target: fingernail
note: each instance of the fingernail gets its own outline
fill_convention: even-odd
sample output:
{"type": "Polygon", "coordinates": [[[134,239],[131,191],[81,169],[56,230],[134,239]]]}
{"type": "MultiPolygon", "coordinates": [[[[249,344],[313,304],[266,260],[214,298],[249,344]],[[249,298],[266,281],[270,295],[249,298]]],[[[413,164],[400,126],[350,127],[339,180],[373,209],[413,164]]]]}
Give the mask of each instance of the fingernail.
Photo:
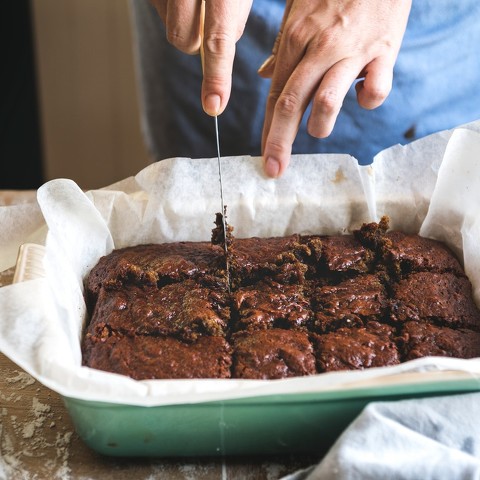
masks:
{"type": "Polygon", "coordinates": [[[262,64],[257,71],[257,73],[261,73],[267,70],[273,63],[275,59],[275,57],[274,55],[270,55],[262,64]]]}
{"type": "Polygon", "coordinates": [[[272,157],[267,157],[265,163],[264,170],[267,176],[268,176],[272,178],[276,178],[279,176],[280,170],[280,162],[276,159],[272,157]]]}
{"type": "Polygon", "coordinates": [[[218,114],[219,110],[220,110],[221,100],[220,96],[217,94],[210,94],[205,97],[204,106],[204,108],[207,114],[214,116],[218,114]]]}

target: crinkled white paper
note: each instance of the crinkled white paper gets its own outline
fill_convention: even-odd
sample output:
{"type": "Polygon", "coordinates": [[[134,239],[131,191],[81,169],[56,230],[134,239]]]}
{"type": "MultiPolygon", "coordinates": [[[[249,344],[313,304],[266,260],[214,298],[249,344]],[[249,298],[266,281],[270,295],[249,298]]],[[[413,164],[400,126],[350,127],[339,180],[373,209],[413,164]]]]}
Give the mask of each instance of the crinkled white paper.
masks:
{"type": "MultiPolygon", "coordinates": [[[[21,211],[12,207],[0,207],[0,219],[3,230],[0,234],[0,265],[5,268],[14,264],[18,247],[22,241],[42,241],[47,227],[46,248],[46,277],[0,288],[0,350],[42,383],[66,397],[147,406],[177,403],[189,403],[272,394],[331,391],[365,385],[439,380],[435,371],[455,371],[459,377],[477,377],[480,373],[480,359],[465,360],[441,358],[421,359],[398,366],[272,381],[224,380],[161,380],[139,381],[81,366],[80,340],[86,317],[83,295],[83,279],[99,258],[115,248],[144,243],[210,239],[216,213],[221,210],[220,203],[217,160],[177,158],[153,164],[132,177],[105,188],[85,193],[72,181],[61,179],[46,183],[38,191],[38,205],[22,206],[21,211]]],[[[260,158],[234,157],[222,159],[224,195],[228,218],[236,237],[281,236],[293,233],[348,233],[364,223],[388,214],[392,228],[421,234],[444,241],[455,251],[463,263],[474,287],[476,302],[480,304],[480,144],[480,121],[461,128],[432,135],[405,147],[395,146],[378,155],[372,166],[360,167],[354,158],[344,155],[295,155],[282,179],[272,180],[263,176],[260,158]]]]}

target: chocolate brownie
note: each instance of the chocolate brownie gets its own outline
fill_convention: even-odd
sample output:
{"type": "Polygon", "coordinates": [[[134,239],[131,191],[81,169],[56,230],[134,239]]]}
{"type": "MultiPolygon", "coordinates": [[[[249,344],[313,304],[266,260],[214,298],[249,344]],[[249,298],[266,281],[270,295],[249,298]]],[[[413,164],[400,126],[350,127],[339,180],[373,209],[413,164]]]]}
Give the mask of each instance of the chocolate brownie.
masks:
{"type": "Polygon", "coordinates": [[[94,303],[101,287],[106,283],[116,283],[121,285],[127,282],[132,283],[154,285],[172,282],[207,274],[220,275],[224,265],[222,248],[213,246],[208,242],[178,242],[171,243],[140,245],[118,249],[103,257],[99,261],[92,269],[86,280],[85,288],[90,307],[94,303]]]}
{"type": "Polygon", "coordinates": [[[373,251],[367,249],[352,235],[338,235],[340,236],[321,237],[322,245],[322,261],[325,267],[328,272],[343,273],[353,272],[354,273],[362,273],[369,272],[372,268],[375,257],[373,251]]]}
{"type": "Polygon", "coordinates": [[[285,285],[272,281],[264,281],[251,286],[239,288],[233,295],[233,313],[236,317],[235,324],[235,330],[255,330],[275,327],[300,329],[306,327],[312,315],[309,300],[305,297],[303,285],[285,285]]]}
{"type": "Polygon", "coordinates": [[[480,313],[473,300],[471,285],[467,277],[458,277],[452,273],[440,273],[420,272],[412,274],[398,282],[394,287],[391,305],[391,319],[396,322],[417,321],[422,320],[453,327],[462,327],[480,329],[480,313]]]}
{"type": "Polygon", "coordinates": [[[300,235],[292,235],[287,237],[255,238],[236,239],[231,246],[229,253],[232,280],[235,286],[247,285],[260,280],[266,276],[273,277],[278,281],[289,282],[302,280],[308,267],[296,257],[296,252],[305,250],[305,246],[299,243],[300,235]]]}
{"type": "Polygon", "coordinates": [[[321,286],[313,291],[312,298],[312,305],[314,312],[314,318],[313,329],[317,332],[326,332],[334,330],[342,326],[363,326],[364,322],[371,320],[381,320],[387,309],[388,301],[385,288],[378,275],[366,274],[347,279],[336,285],[321,286]]]}
{"type": "Polygon", "coordinates": [[[413,272],[427,271],[439,273],[451,272],[459,276],[464,275],[461,265],[447,246],[435,240],[411,234],[406,234],[399,231],[393,231],[387,233],[385,237],[386,241],[383,248],[384,261],[398,274],[407,274],[413,272]]]}
{"type": "Polygon", "coordinates": [[[441,356],[463,358],[469,358],[480,357],[480,333],[467,329],[454,329],[447,327],[440,327],[430,323],[409,321],[404,324],[399,341],[403,354],[403,360],[405,361],[428,356],[441,356]]]}
{"type": "Polygon", "coordinates": [[[171,335],[187,340],[192,340],[203,334],[207,335],[224,336],[230,316],[230,311],[226,293],[222,291],[205,288],[190,280],[184,282],[167,285],[159,289],[155,287],[140,287],[133,285],[122,288],[112,287],[105,287],[101,289],[88,331],[93,333],[101,331],[105,328],[128,335],[171,335]]]}
{"type": "Polygon", "coordinates": [[[233,355],[232,376],[238,378],[261,379],[277,379],[289,377],[309,375],[316,373],[314,356],[312,346],[305,332],[281,329],[273,329],[269,330],[260,330],[249,332],[240,332],[233,335],[233,355]]]}
{"type": "Polygon", "coordinates": [[[365,327],[353,328],[341,328],[335,331],[321,335],[312,334],[318,372],[360,369],[393,365],[400,363],[400,356],[394,340],[394,330],[391,326],[369,321],[365,327]]]}
{"type": "Polygon", "coordinates": [[[184,242],[123,248],[101,258],[85,280],[86,294],[91,319],[82,343],[83,363],[88,366],[138,378],[282,378],[339,370],[378,367],[427,355],[442,355],[466,358],[480,355],[480,313],[472,298],[472,287],[459,262],[444,244],[415,235],[388,231],[388,219],[364,225],[352,235],[292,235],[287,237],[235,239],[227,224],[229,277],[226,273],[227,260],[223,236],[223,217],[218,215],[211,242],[184,242]]]}
{"type": "Polygon", "coordinates": [[[202,336],[192,343],[186,343],[171,337],[138,335],[134,336],[121,336],[114,334],[103,338],[86,334],[84,345],[84,365],[93,368],[129,376],[137,380],[150,379],[197,378],[230,378],[231,350],[230,346],[223,337],[216,337],[202,336]]]}

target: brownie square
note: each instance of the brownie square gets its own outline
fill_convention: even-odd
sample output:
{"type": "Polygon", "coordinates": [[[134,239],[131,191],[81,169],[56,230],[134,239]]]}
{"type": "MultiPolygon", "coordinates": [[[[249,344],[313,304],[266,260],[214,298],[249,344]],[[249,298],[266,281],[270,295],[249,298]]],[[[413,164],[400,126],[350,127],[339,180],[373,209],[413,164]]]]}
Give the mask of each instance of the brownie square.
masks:
{"type": "Polygon", "coordinates": [[[208,242],[178,242],[174,243],[139,245],[115,250],[100,259],[90,272],[85,283],[86,292],[90,303],[94,302],[101,287],[108,282],[121,284],[126,283],[132,283],[153,285],[179,281],[201,275],[221,273],[224,266],[224,252],[219,246],[213,246],[208,242]]]}
{"type": "Polygon", "coordinates": [[[408,234],[397,231],[387,232],[383,254],[385,261],[393,270],[397,274],[402,275],[414,272],[428,271],[438,273],[450,272],[460,276],[464,276],[462,268],[452,251],[444,244],[438,241],[413,234],[408,234]]]}
{"type": "Polygon", "coordinates": [[[307,267],[296,255],[302,255],[306,247],[299,243],[299,234],[285,237],[260,238],[256,237],[241,239],[235,239],[229,251],[231,277],[235,287],[255,283],[266,275],[280,282],[287,283],[303,281],[307,267]]]}
{"type": "Polygon", "coordinates": [[[447,327],[441,327],[424,322],[410,322],[404,323],[399,341],[403,354],[403,360],[405,361],[428,356],[441,356],[461,358],[471,358],[480,357],[480,333],[467,329],[454,329],[447,327]]]}
{"type": "Polygon", "coordinates": [[[315,289],[312,295],[312,306],[314,313],[313,329],[317,332],[327,332],[342,327],[363,326],[364,322],[371,320],[379,320],[384,316],[388,303],[385,287],[377,275],[367,274],[347,279],[337,285],[321,286],[315,289]]]}
{"type": "Polygon", "coordinates": [[[231,350],[229,345],[223,337],[199,337],[194,343],[186,343],[174,338],[150,336],[121,336],[114,334],[106,338],[94,337],[87,335],[84,342],[84,365],[93,368],[129,376],[137,380],[152,379],[207,378],[230,378],[231,350]]]}
{"type": "Polygon", "coordinates": [[[369,272],[372,268],[375,258],[374,254],[371,250],[367,249],[352,235],[341,235],[337,236],[321,237],[322,245],[322,262],[327,272],[334,273],[362,273],[369,272]]]}
{"type": "Polygon", "coordinates": [[[321,335],[313,334],[312,339],[315,352],[318,372],[324,372],[361,369],[393,365],[400,363],[400,356],[396,345],[393,340],[394,331],[393,327],[375,322],[369,322],[365,327],[353,328],[341,328],[335,331],[321,335]]]}
{"type": "Polygon", "coordinates": [[[458,277],[451,273],[440,273],[420,272],[412,274],[398,282],[394,287],[393,299],[391,309],[391,319],[398,322],[417,321],[427,321],[442,325],[454,327],[462,327],[480,329],[480,313],[473,300],[471,285],[467,277],[458,277]]]}
{"type": "Polygon", "coordinates": [[[224,336],[230,316],[230,311],[227,294],[220,290],[214,290],[200,286],[191,280],[167,285],[159,289],[155,287],[146,287],[142,288],[134,285],[126,286],[122,289],[105,287],[101,289],[88,331],[96,334],[105,328],[128,335],[173,335],[190,341],[201,335],[224,336]]]}
{"type": "Polygon", "coordinates": [[[252,379],[275,379],[316,374],[314,353],[306,333],[298,331],[279,329],[271,329],[236,333],[233,337],[233,355],[232,376],[237,378],[252,379]]]}
{"type": "Polygon", "coordinates": [[[239,288],[233,295],[233,314],[236,319],[234,330],[251,330],[266,329],[274,327],[300,329],[306,327],[312,315],[309,302],[304,295],[304,289],[302,285],[285,285],[274,282],[263,281],[251,286],[239,288]]]}

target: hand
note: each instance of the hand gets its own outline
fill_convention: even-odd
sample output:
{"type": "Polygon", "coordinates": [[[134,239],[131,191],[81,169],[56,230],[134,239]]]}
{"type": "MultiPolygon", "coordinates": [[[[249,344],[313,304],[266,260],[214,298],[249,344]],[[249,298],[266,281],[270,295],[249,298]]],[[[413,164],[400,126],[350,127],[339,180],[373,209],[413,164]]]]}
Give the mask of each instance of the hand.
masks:
{"type": "MultiPolygon", "coordinates": [[[[204,52],[204,73],[201,96],[203,108],[208,115],[217,115],[223,112],[229,100],[231,89],[231,80],[236,43],[243,33],[246,22],[251,8],[252,0],[206,0],[205,7],[204,40],[203,44],[204,52]]],[[[199,52],[201,42],[200,33],[200,13],[202,0],[150,0],[165,24],[168,41],[178,49],[189,54],[195,54],[199,52]]]]}
{"type": "Polygon", "coordinates": [[[283,21],[272,55],[259,70],[260,76],[273,78],[267,103],[262,142],[265,173],[272,177],[279,177],[288,166],[292,145],[304,113],[309,103],[312,102],[311,114],[307,122],[308,134],[322,139],[331,133],[344,98],[352,84],[357,78],[361,79],[356,85],[357,101],[363,108],[372,109],[381,105],[391,91],[394,66],[405,30],[412,0],[287,0],[283,21]]]}

